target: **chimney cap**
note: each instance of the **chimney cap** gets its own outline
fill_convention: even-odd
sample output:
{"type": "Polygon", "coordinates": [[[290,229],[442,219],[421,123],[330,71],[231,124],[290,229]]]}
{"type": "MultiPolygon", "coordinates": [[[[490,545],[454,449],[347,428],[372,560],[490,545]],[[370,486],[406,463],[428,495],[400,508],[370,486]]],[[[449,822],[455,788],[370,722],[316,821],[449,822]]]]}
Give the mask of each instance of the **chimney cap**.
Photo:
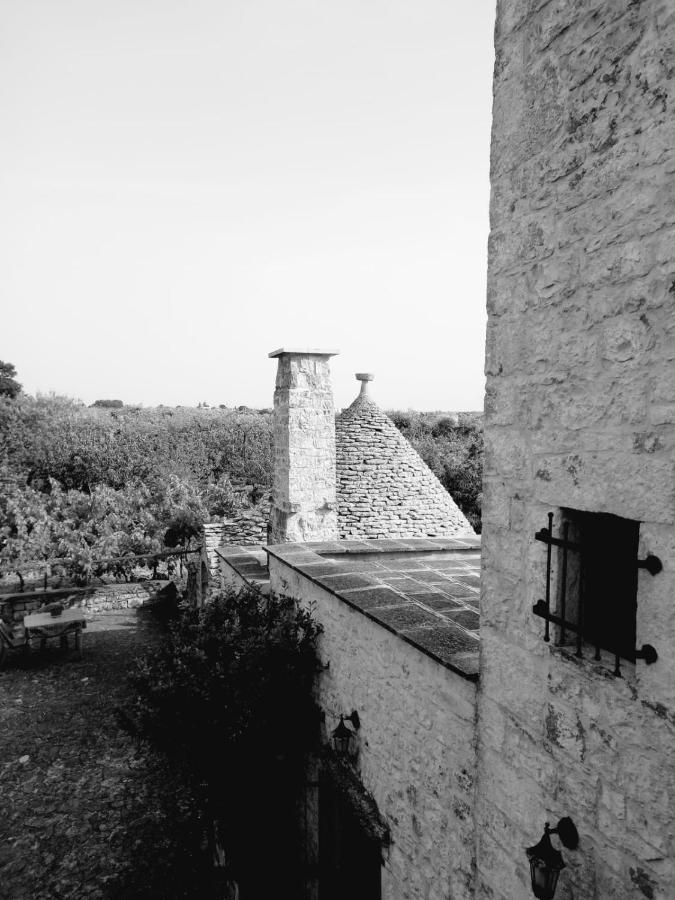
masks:
{"type": "Polygon", "coordinates": [[[359,381],[364,382],[368,382],[373,381],[375,377],[373,373],[356,373],[355,377],[359,381]]]}
{"type": "Polygon", "coordinates": [[[331,357],[339,354],[339,350],[325,350],[313,348],[281,348],[268,354],[268,358],[276,358],[285,355],[318,356],[327,357],[331,357]]]}

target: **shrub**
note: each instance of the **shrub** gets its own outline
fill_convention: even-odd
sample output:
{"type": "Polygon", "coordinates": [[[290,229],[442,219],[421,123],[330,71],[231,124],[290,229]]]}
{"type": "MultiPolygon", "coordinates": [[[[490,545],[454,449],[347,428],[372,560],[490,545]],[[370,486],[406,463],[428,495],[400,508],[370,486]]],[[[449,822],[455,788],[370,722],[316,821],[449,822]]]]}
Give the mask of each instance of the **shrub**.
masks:
{"type": "Polygon", "coordinates": [[[120,409],[124,407],[123,401],[118,399],[98,399],[91,405],[94,407],[101,408],[120,409]]]}
{"type": "Polygon", "coordinates": [[[237,595],[225,594],[201,609],[187,611],[170,628],[162,647],[139,662],[133,680],[136,696],[128,715],[138,735],[160,748],[184,774],[203,807],[205,820],[212,822],[213,851],[227,859],[230,877],[249,888],[249,896],[280,896],[264,879],[284,880],[297,857],[297,804],[307,756],[318,739],[319,712],[312,691],[320,666],[316,650],[320,626],[290,598],[264,598],[248,590],[237,595]],[[260,872],[259,848],[266,845],[268,868],[260,872]]]}

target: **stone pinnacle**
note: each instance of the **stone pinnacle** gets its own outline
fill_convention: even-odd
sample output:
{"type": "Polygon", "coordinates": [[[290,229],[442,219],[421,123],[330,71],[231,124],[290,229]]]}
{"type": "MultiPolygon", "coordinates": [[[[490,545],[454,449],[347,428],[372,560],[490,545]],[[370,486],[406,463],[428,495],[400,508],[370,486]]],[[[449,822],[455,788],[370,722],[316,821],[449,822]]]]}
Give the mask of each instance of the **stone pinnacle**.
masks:
{"type": "Polygon", "coordinates": [[[369,397],[368,390],[368,383],[374,380],[374,374],[370,373],[356,373],[356,379],[361,382],[361,388],[359,397],[364,398],[369,397]]]}

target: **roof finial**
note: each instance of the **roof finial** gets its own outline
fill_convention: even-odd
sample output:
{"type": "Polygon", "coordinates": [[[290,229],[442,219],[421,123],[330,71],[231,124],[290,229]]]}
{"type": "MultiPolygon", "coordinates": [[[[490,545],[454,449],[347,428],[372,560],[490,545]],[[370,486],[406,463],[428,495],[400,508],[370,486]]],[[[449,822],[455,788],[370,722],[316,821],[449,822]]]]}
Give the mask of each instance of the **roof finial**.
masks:
{"type": "Polygon", "coordinates": [[[356,373],[356,379],[361,382],[361,388],[359,398],[369,398],[368,388],[368,384],[375,378],[374,374],[370,373],[356,373]]]}

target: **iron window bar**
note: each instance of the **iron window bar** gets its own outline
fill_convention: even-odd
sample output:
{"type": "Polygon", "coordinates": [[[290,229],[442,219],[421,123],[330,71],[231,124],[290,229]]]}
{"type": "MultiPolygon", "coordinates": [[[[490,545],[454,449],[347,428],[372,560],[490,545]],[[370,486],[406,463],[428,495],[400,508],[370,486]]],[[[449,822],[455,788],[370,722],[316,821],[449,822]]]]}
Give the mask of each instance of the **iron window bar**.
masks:
{"type": "MultiPolygon", "coordinates": [[[[533,614],[545,620],[544,642],[550,642],[550,623],[556,625],[560,629],[557,647],[565,644],[566,631],[576,635],[576,646],[575,655],[579,658],[583,658],[585,596],[584,595],[584,568],[585,556],[583,544],[569,539],[569,523],[565,521],[562,528],[562,537],[554,537],[553,532],[553,512],[548,512],[548,526],[535,532],[535,539],[545,544],[547,548],[545,599],[539,599],[532,609],[533,614]],[[579,554],[579,588],[577,621],[572,621],[566,617],[568,574],[568,555],[570,551],[579,554]],[[552,547],[562,548],[562,561],[560,581],[559,615],[551,611],[551,591],[552,547]]],[[[641,648],[635,650],[629,660],[642,659],[649,665],[657,661],[658,653],[651,644],[644,644],[641,648]]],[[[643,560],[636,560],[636,567],[645,569],[653,575],[659,574],[663,567],[659,558],[650,554],[643,560]]],[[[601,661],[601,638],[599,632],[595,636],[594,661],[601,661]]],[[[620,650],[615,650],[614,676],[621,677],[620,661],[622,657],[620,650]]]]}

